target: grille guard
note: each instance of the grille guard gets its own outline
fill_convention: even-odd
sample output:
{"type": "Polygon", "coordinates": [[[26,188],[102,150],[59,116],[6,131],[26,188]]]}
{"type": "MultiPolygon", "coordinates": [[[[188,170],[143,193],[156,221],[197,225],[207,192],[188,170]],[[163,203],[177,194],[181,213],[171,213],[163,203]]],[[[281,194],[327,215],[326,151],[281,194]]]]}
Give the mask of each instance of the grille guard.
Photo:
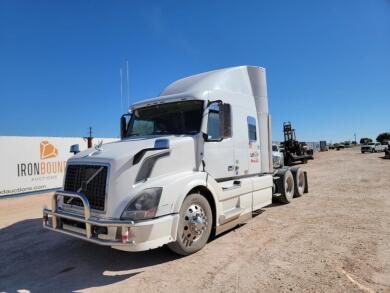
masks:
{"type": "Polygon", "coordinates": [[[43,210],[43,228],[46,229],[62,233],[68,235],[94,243],[106,246],[110,246],[115,245],[115,246],[136,244],[135,242],[130,240],[111,240],[98,238],[97,236],[92,233],[92,226],[107,227],[121,227],[123,231],[128,230],[135,225],[133,221],[112,220],[100,219],[91,219],[91,211],[89,202],[87,198],[84,194],[78,192],[56,191],[52,197],[52,210],[45,208],[43,210]],[[60,210],[58,208],[57,200],[59,196],[63,196],[77,198],[82,201],[84,210],[84,216],[77,215],[60,210]],[[63,229],[59,224],[59,220],[61,218],[75,221],[80,223],[85,224],[85,234],[63,229]]]}

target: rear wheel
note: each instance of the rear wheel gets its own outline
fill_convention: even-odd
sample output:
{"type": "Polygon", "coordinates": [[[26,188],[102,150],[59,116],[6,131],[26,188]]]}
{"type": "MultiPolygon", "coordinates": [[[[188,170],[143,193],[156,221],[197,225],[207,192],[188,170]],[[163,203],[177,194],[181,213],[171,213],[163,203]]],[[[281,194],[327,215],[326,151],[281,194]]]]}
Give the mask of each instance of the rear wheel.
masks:
{"type": "Polygon", "coordinates": [[[306,182],[304,173],[301,168],[297,167],[294,167],[290,169],[293,176],[294,182],[294,197],[299,197],[303,195],[304,193],[306,182]]]}
{"type": "Polygon", "coordinates": [[[286,204],[290,203],[293,198],[294,194],[294,179],[292,174],[290,170],[288,169],[282,169],[277,172],[278,180],[276,181],[277,187],[277,192],[281,194],[278,198],[279,201],[286,204]]]}
{"type": "Polygon", "coordinates": [[[174,252],[181,255],[189,255],[203,248],[207,242],[210,236],[213,223],[212,211],[208,200],[200,194],[190,194],[185,199],[180,210],[179,221],[176,241],[168,244],[168,247],[174,252]]]}

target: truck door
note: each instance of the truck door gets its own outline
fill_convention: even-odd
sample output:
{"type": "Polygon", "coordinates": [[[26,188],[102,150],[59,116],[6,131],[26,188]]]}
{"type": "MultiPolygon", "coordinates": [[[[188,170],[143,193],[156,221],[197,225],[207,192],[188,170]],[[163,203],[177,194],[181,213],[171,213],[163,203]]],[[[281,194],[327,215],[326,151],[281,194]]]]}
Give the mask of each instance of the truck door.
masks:
{"type": "Polygon", "coordinates": [[[229,104],[223,104],[220,102],[214,102],[209,105],[208,110],[206,137],[205,138],[203,159],[205,167],[205,171],[209,173],[217,182],[234,176],[234,162],[233,139],[231,133],[231,112],[229,104]]]}

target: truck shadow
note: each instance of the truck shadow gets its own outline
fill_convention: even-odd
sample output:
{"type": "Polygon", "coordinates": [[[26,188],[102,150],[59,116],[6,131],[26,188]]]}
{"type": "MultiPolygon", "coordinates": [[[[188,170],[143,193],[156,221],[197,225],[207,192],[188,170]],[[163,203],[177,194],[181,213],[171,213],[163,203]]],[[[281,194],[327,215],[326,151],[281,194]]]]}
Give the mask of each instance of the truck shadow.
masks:
{"type": "Polygon", "coordinates": [[[60,234],[43,230],[41,219],[31,219],[16,223],[0,230],[0,292],[14,292],[21,289],[40,292],[67,292],[112,284],[132,277],[142,272],[147,268],[163,263],[172,261],[180,257],[172,253],[165,247],[145,252],[130,253],[96,245],[60,234]]]}

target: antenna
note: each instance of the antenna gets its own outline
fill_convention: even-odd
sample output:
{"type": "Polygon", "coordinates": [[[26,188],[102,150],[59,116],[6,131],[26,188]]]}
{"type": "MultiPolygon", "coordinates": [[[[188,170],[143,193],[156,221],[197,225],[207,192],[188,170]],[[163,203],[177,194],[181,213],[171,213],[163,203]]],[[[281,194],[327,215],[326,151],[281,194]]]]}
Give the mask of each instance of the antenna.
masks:
{"type": "Polygon", "coordinates": [[[127,94],[128,106],[127,108],[131,107],[130,106],[130,96],[129,81],[129,76],[128,65],[128,61],[126,58],[126,78],[127,84],[126,86],[127,90],[127,94]]]}
{"type": "Polygon", "coordinates": [[[122,113],[123,107],[123,81],[122,72],[122,68],[120,68],[120,91],[121,105],[121,109],[120,109],[122,113]]]}

